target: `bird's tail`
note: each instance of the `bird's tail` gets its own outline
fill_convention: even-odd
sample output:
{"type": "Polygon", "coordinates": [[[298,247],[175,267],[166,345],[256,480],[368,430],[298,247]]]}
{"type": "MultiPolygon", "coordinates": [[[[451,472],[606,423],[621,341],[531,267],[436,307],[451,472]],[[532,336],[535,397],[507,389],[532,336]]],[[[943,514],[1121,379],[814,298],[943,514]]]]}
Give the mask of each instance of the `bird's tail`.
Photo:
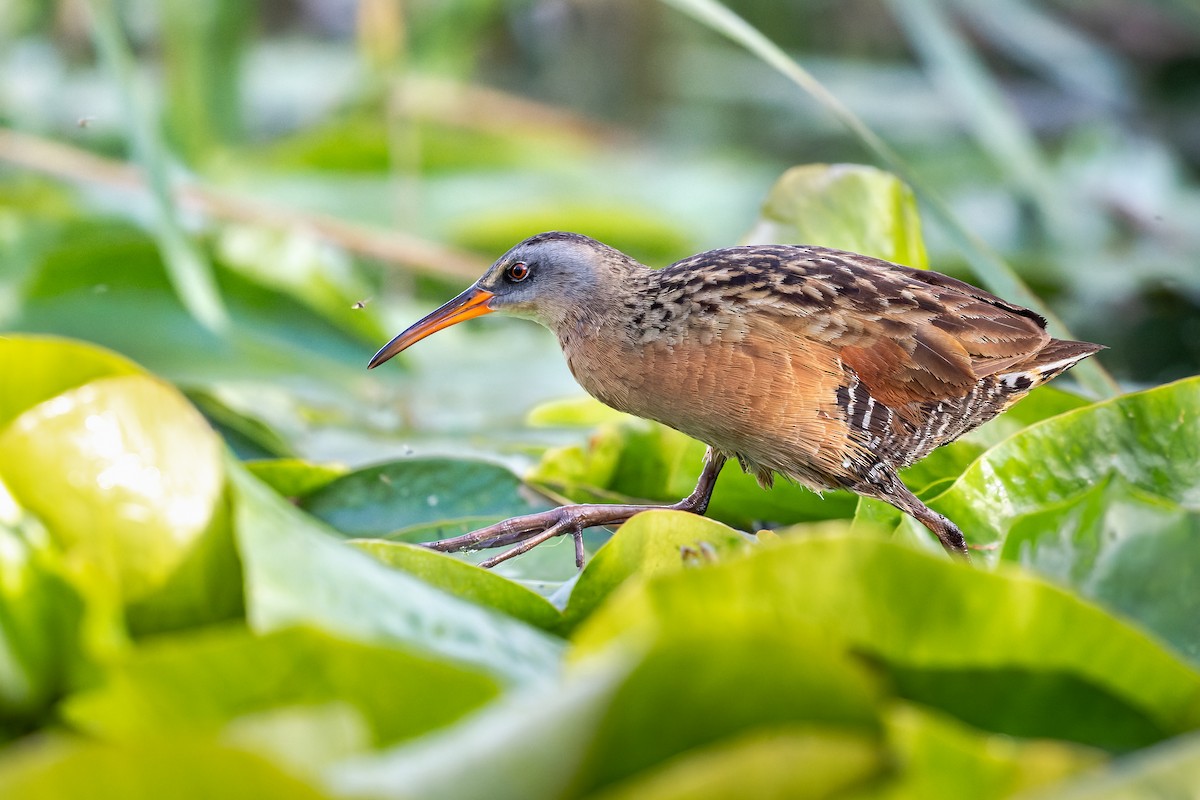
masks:
{"type": "Polygon", "coordinates": [[[1082,360],[1106,348],[1102,345],[1086,342],[1052,339],[1049,343],[1030,358],[998,376],[1000,383],[1008,388],[1024,391],[1048,381],[1070,368],[1082,360]]]}

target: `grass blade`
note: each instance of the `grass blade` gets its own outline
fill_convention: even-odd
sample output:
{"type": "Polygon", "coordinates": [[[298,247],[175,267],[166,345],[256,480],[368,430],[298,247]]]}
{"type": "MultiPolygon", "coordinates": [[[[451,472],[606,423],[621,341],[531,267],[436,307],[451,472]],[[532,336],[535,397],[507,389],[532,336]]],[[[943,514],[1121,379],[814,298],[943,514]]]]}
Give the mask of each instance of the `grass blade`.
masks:
{"type": "Polygon", "coordinates": [[[966,17],[973,32],[981,36],[1006,56],[1071,94],[1117,112],[1129,113],[1136,105],[1133,73],[1128,64],[1103,42],[1067,23],[1052,10],[1030,0],[955,0],[958,11],[966,17]]]}
{"type": "Polygon", "coordinates": [[[1035,205],[1048,234],[1058,239],[1073,224],[1066,200],[1056,188],[1051,172],[1032,134],[1013,111],[994,79],[948,18],[941,0],[886,0],[893,16],[907,33],[908,40],[919,54],[934,85],[957,108],[957,115],[1001,173],[1035,205]]]}
{"type": "Polygon", "coordinates": [[[134,156],[144,171],[153,201],[154,215],[154,234],[173,286],[182,303],[196,319],[210,329],[219,331],[228,325],[228,315],[218,290],[211,266],[183,231],[170,185],[166,149],[160,133],[160,124],[150,102],[138,85],[133,58],[123,35],[113,0],[90,0],[93,23],[93,36],[97,49],[113,75],[127,122],[134,156]]]}
{"type": "MultiPolygon", "coordinates": [[[[946,233],[962,253],[985,288],[1010,300],[1035,309],[1046,317],[1057,335],[1070,337],[1066,327],[1041,301],[997,253],[959,221],[948,205],[907,163],[899,154],[813,76],[758,30],[716,0],[661,0],[667,4],[692,17],[714,31],[732,40],[760,58],[809,94],[854,134],[865,148],[908,184],[943,227],[946,233]]],[[[1091,391],[1101,397],[1112,397],[1120,391],[1115,382],[1092,358],[1074,370],[1074,376],[1091,391]]]]}

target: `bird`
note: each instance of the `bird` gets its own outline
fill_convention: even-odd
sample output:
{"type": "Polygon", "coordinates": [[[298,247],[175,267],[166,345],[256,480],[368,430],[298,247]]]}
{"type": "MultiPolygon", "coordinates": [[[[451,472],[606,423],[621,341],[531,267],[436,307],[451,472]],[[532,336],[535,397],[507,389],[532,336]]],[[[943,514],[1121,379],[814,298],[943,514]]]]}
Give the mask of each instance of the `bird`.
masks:
{"type": "Polygon", "coordinates": [[[425,544],[442,552],[510,547],[481,565],[487,568],[562,534],[574,537],[577,565],[583,565],[582,531],[588,527],[619,524],[650,508],[670,508],[704,515],[723,464],[733,458],[765,488],[779,475],[816,491],[842,489],[887,502],[924,524],[949,554],[969,560],[965,536],[953,522],[926,506],[902,481],[897,472],[994,417],[1039,386],[1102,349],[1103,345],[1052,338],[1041,315],[949,276],[843,250],[813,245],[754,244],[709,250],[655,270],[616,249],[578,233],[552,231],[529,237],[506,252],[469,288],[392,339],[368,363],[373,369],[427,336],[456,323],[494,312],[535,320],[555,333],[573,377],[589,394],[614,409],[664,424],[708,445],[696,490],[673,505],[579,504],[509,519],[464,535],[425,544]]]}

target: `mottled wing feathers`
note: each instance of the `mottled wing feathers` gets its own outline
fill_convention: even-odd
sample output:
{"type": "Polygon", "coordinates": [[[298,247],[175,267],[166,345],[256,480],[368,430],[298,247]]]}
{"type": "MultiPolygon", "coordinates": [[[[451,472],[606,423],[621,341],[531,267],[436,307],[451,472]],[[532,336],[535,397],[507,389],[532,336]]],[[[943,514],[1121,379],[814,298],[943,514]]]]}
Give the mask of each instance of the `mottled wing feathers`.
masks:
{"type": "Polygon", "coordinates": [[[916,330],[908,341],[901,344],[897,340],[881,337],[861,345],[847,345],[840,349],[841,362],[853,368],[873,397],[896,409],[910,403],[961,394],[968,390],[976,381],[971,358],[963,345],[953,337],[939,331],[916,330]]]}
{"type": "Polygon", "coordinates": [[[1016,367],[1046,346],[1050,339],[1041,316],[953,278],[843,251],[807,246],[758,246],[715,251],[682,261],[660,272],[664,288],[679,288],[695,307],[704,308],[720,297],[736,312],[750,311],[780,317],[794,334],[835,348],[844,363],[854,369],[873,397],[893,407],[963,395],[982,378],[1016,367]]]}

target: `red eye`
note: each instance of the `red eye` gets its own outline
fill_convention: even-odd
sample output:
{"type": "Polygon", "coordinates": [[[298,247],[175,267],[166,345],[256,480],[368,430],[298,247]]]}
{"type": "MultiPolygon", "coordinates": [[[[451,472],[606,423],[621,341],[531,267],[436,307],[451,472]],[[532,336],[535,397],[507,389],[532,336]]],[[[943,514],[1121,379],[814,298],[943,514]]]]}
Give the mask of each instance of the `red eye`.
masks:
{"type": "Polygon", "coordinates": [[[530,269],[526,263],[517,261],[507,267],[505,275],[511,282],[519,282],[524,280],[529,275],[530,269]]]}

